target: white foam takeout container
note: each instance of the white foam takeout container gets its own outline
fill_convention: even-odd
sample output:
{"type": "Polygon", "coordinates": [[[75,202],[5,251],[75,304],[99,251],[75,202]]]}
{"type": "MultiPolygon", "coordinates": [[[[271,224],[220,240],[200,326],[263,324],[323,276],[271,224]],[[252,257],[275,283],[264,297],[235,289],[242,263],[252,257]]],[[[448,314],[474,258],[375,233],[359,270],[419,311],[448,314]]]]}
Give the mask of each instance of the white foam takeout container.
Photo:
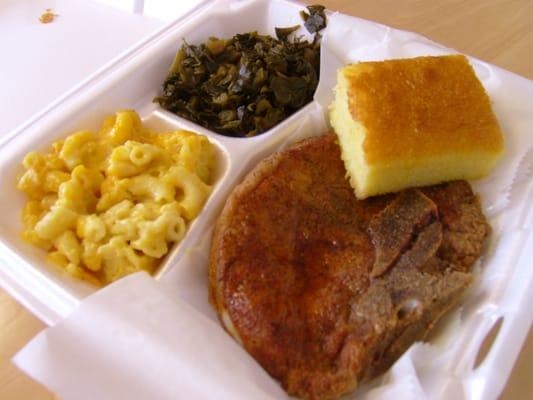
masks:
{"type": "MultiPolygon", "coordinates": [[[[105,116],[121,109],[132,108],[138,111],[147,125],[159,130],[186,129],[206,134],[218,150],[216,182],[212,193],[201,214],[190,226],[184,240],[169,253],[154,277],[175,288],[175,293],[209,318],[217,319],[207,300],[207,257],[212,226],[230,191],[257,162],[277,149],[306,136],[321,134],[328,130],[327,105],[331,101],[336,69],[347,62],[442,54],[454,52],[417,35],[399,31],[371,22],[338,14],[331,14],[322,47],[321,79],[314,101],[268,132],[252,138],[232,138],[219,135],[163,110],[152,101],[159,90],[171,63],[184,38],[191,44],[203,42],[210,36],[228,38],[235,34],[256,30],[273,35],[275,26],[290,26],[301,23],[299,12],[304,6],[290,1],[205,1],[182,18],[171,23],[100,70],[55,104],[0,142],[0,194],[3,204],[0,210],[0,284],[47,324],[51,325],[68,315],[95,288],[72,278],[46,263],[44,252],[22,241],[20,214],[25,198],[15,187],[23,156],[31,150],[46,150],[52,142],[78,129],[98,129],[105,116]]],[[[446,357],[442,367],[458,380],[468,398],[495,397],[502,389],[530,325],[532,314],[528,306],[533,297],[530,289],[533,275],[528,256],[533,255],[533,212],[530,205],[533,200],[533,182],[531,175],[533,153],[525,151],[530,144],[524,134],[533,127],[526,105],[533,103],[533,82],[475,59],[470,60],[493,101],[495,111],[506,135],[506,156],[490,177],[473,185],[481,195],[485,211],[493,228],[493,234],[479,265],[479,276],[465,297],[462,305],[442,326],[432,342],[446,357]],[[484,338],[497,323],[499,332],[483,360],[475,362],[484,338]]]]}

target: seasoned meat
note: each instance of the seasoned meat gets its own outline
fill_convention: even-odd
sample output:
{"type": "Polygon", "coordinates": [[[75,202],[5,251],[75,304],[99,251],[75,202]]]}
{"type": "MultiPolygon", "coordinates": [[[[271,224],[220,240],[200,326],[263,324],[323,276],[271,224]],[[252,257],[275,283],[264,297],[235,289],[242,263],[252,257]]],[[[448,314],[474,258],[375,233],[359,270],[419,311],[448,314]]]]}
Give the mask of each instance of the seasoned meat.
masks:
{"type": "Polygon", "coordinates": [[[410,244],[412,237],[416,232],[417,228],[424,224],[428,221],[435,218],[437,214],[437,208],[434,202],[418,190],[413,189],[403,191],[381,212],[374,218],[370,221],[369,230],[374,243],[375,253],[375,260],[371,274],[372,277],[380,276],[391,266],[405,248],[410,244]]]}
{"type": "Polygon", "coordinates": [[[335,136],[331,134],[305,140],[262,161],[234,191],[228,199],[215,227],[211,249],[209,274],[210,298],[224,326],[273,377],[279,380],[289,394],[309,399],[333,399],[353,390],[360,382],[370,379],[388,368],[414,341],[421,340],[441,316],[456,303],[473,278],[468,271],[480,253],[489,229],[479,204],[468,183],[460,181],[357,201],[347,180],[335,136]]]}

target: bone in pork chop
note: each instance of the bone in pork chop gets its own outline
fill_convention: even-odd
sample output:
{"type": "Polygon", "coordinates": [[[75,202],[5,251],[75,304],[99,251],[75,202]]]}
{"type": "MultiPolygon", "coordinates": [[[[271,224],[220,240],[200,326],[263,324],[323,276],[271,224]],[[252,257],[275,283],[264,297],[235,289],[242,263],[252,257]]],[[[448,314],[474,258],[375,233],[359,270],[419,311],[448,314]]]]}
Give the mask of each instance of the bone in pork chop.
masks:
{"type": "Polygon", "coordinates": [[[311,399],[333,399],[353,390],[360,382],[368,380],[387,369],[414,341],[421,340],[444,313],[456,304],[472,279],[469,269],[480,254],[489,227],[482,213],[479,202],[467,182],[459,181],[361,200],[357,200],[347,180],[334,135],[325,135],[303,141],[262,161],[234,191],[227,201],[216,225],[211,248],[209,277],[210,298],[224,326],[273,377],[279,380],[289,394],[311,399]]]}

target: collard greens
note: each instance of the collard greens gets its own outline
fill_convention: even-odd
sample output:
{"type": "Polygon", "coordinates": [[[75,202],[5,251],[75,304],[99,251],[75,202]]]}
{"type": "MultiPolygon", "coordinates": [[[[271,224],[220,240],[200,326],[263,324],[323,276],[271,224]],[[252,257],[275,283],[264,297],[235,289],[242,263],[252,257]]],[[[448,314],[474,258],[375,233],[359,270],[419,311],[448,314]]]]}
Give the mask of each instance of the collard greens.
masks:
{"type": "Polygon", "coordinates": [[[185,42],[178,52],[163,85],[163,94],[154,99],[164,108],[178,115],[224,135],[239,137],[253,136],[265,132],[311,101],[319,80],[320,46],[320,30],[324,28],[326,19],[323,6],[308,6],[309,14],[302,12],[306,28],[315,35],[313,41],[309,42],[295,35],[300,25],[275,29],[277,38],[253,32],[238,34],[227,40],[212,37],[201,45],[191,45],[185,42]]]}

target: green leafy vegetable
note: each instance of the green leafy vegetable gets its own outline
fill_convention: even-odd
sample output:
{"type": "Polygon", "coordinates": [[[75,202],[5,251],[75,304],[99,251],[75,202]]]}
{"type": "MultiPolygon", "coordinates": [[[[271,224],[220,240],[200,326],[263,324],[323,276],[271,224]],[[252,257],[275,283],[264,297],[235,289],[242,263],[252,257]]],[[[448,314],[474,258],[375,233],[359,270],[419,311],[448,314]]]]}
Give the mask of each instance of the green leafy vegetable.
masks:
{"type": "Polygon", "coordinates": [[[326,27],[326,16],[324,11],[326,7],[319,5],[312,5],[307,7],[309,14],[304,11],[300,11],[300,15],[304,21],[304,25],[310,33],[314,33],[318,32],[326,27]]]}
{"type": "Polygon", "coordinates": [[[287,40],[288,36],[292,33],[296,31],[300,28],[300,25],[295,25],[297,26],[282,28],[276,27],[275,29],[276,35],[279,40],[283,41],[287,40]]]}
{"type": "Polygon", "coordinates": [[[154,99],[164,108],[176,114],[224,135],[241,137],[252,136],[265,132],[311,101],[319,80],[320,36],[317,32],[325,26],[324,6],[309,6],[304,18],[306,28],[315,35],[314,40],[309,42],[299,37],[290,38],[300,27],[275,28],[277,38],[252,32],[238,34],[227,40],[211,37],[204,43],[197,46],[185,42],[177,53],[163,85],[163,93],[154,99]]]}

